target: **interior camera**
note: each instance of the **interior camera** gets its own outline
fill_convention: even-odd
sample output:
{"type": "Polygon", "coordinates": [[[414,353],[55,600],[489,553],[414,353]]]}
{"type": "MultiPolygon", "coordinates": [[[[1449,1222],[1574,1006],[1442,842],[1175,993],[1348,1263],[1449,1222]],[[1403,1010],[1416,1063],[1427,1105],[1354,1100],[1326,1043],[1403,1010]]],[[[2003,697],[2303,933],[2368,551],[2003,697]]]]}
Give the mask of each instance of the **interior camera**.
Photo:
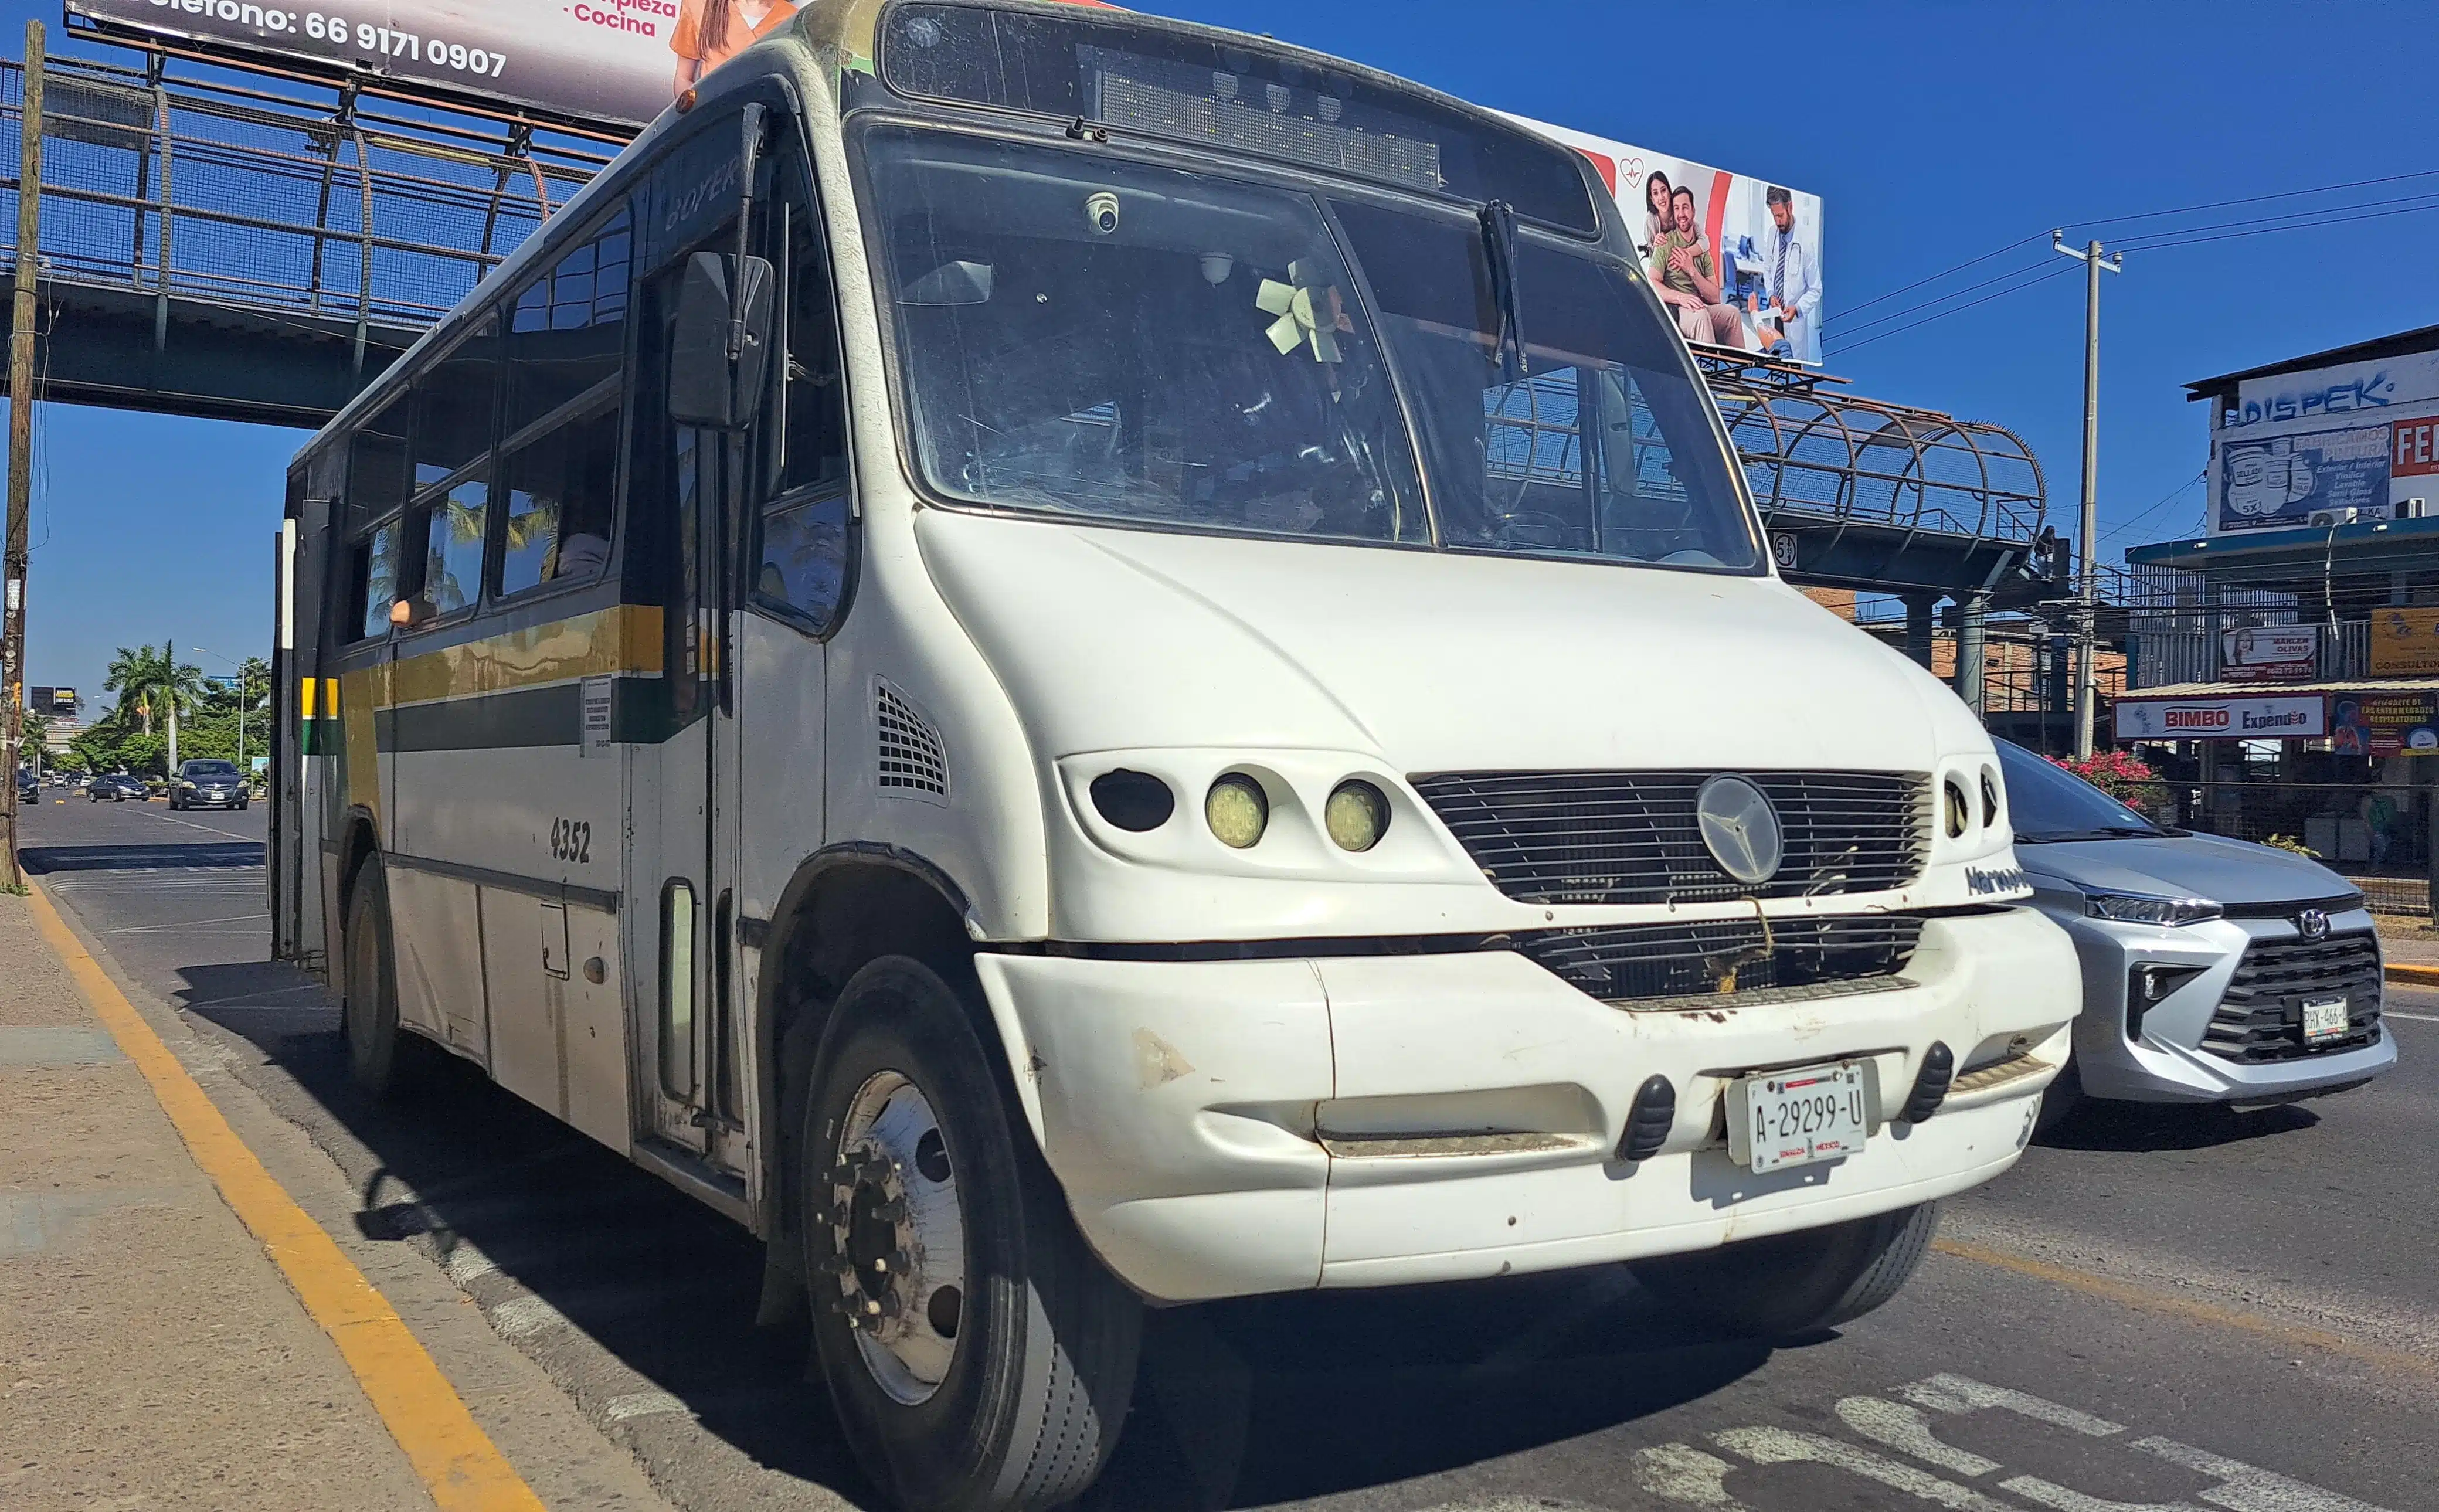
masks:
{"type": "Polygon", "coordinates": [[[1085,210],[1088,222],[1095,233],[1106,236],[1114,233],[1119,223],[1120,205],[1117,197],[1110,191],[1095,191],[1085,200],[1085,210]]]}

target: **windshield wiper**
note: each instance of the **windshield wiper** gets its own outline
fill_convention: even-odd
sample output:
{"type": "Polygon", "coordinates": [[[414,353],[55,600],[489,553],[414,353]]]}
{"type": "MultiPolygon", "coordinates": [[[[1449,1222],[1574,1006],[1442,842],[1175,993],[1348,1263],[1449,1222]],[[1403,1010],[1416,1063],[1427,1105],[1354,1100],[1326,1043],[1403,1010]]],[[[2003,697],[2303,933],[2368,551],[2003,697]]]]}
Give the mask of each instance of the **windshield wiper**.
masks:
{"type": "Polygon", "coordinates": [[[1485,205],[1478,216],[1488,268],[1492,296],[1499,313],[1496,354],[1501,384],[1515,384],[1530,372],[1519,315],[1516,218],[1512,204],[1495,199],[1485,205]]]}

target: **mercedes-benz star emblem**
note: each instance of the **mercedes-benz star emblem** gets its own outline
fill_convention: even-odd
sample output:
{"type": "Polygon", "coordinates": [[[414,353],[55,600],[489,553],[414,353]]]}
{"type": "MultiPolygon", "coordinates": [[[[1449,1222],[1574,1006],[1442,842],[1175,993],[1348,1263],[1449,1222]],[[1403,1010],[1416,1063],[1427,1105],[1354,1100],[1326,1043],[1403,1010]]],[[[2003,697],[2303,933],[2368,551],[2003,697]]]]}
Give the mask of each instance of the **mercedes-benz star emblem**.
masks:
{"type": "Polygon", "coordinates": [[[1767,881],[1778,871],[1783,860],[1783,836],[1777,814],[1766,794],[1743,777],[1723,774],[1707,779],[1698,792],[1696,809],[1700,834],[1711,855],[1732,879],[1750,885],[1767,881]]]}
{"type": "Polygon", "coordinates": [[[2330,922],[2324,910],[2315,908],[2302,910],[2297,916],[2297,927],[2302,937],[2308,941],[2317,941],[2327,935],[2330,922]]]}

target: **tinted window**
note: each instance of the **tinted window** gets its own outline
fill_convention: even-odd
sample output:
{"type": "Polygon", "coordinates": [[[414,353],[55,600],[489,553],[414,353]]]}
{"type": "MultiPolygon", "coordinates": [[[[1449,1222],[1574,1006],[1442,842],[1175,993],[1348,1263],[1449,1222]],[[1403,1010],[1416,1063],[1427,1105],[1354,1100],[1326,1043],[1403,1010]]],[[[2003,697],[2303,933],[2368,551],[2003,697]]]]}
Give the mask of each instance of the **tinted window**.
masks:
{"type": "Polygon", "coordinates": [[[779,425],[771,428],[774,477],[762,516],[753,595],[764,607],[779,610],[817,633],[828,632],[844,598],[847,560],[846,417],[832,292],[815,202],[795,152],[784,158],[768,240],[785,275],[787,345],[779,425]]]}
{"type": "Polygon", "coordinates": [[[346,525],[348,536],[358,536],[383,516],[398,510],[404,503],[407,489],[407,400],[401,400],[364,424],[350,440],[346,525]]]}
{"type": "Polygon", "coordinates": [[[1995,741],[2012,825],[2018,841],[2107,838],[2124,834],[2153,835],[2165,833],[2145,817],[2048,759],[2007,741],[1995,741]]]}
{"type": "Polygon", "coordinates": [[[396,567],[399,523],[394,520],[379,527],[354,549],[354,568],[359,614],[353,638],[373,638],[388,633],[392,607],[398,596],[396,567]]]}
{"type": "Polygon", "coordinates": [[[412,389],[414,485],[418,489],[434,484],[485,454],[492,444],[492,428],[498,414],[499,362],[495,322],[490,322],[418,379],[412,389]]]}
{"type": "Polygon", "coordinates": [[[218,760],[198,760],[182,763],[181,774],[188,778],[213,776],[234,776],[238,771],[232,762],[218,760]]]}
{"type": "Polygon", "coordinates": [[[1523,371],[1502,370],[1502,328],[1482,226],[1473,219],[1340,203],[1336,207],[1374,293],[1415,411],[1444,541],[1450,545],[1745,571],[1759,569],[1758,544],[1712,424],[1710,393],[1693,378],[1678,337],[1661,321],[1625,266],[1588,251],[1528,237],[1518,240],[1516,278],[1523,371]]]}
{"type": "Polygon", "coordinates": [[[550,582],[597,579],[608,562],[613,529],[620,412],[614,403],[562,423],[520,448],[506,460],[502,480],[506,510],[500,593],[510,596],[550,582]]]}
{"type": "Polygon", "coordinates": [[[433,614],[443,614],[473,605],[479,596],[489,520],[489,485],[479,476],[463,480],[419,506],[416,516],[425,543],[419,597],[433,614]]]}
{"type": "Polygon", "coordinates": [[[628,212],[622,208],[596,235],[563,255],[551,270],[519,294],[512,305],[507,340],[510,374],[507,433],[515,433],[621,372],[632,266],[632,231],[628,212]]]}
{"type": "Polygon", "coordinates": [[[1062,150],[879,130],[868,138],[881,243],[890,271],[918,461],[936,490],[1003,507],[1190,528],[1295,537],[1424,543],[1431,538],[1400,414],[1369,322],[1316,202],[1301,194],[1062,150]],[[1080,212],[1099,195],[1109,202],[1098,222],[1080,212]]]}

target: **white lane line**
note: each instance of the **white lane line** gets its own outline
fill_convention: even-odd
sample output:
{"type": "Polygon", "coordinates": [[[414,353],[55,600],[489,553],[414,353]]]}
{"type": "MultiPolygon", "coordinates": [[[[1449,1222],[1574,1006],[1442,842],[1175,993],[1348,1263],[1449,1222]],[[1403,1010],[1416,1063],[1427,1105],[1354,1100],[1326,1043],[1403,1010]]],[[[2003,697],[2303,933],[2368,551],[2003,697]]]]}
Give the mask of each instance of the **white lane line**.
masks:
{"type": "Polygon", "coordinates": [[[227,840],[241,842],[253,840],[253,836],[244,833],[223,830],[216,827],[183,819],[168,813],[152,813],[150,817],[218,836],[227,840]]]}
{"type": "Polygon", "coordinates": [[[2382,1014],[2382,1018],[2430,1023],[2439,1023],[2439,1015],[2430,1015],[2386,1010],[2382,1014]]]}
{"type": "Polygon", "coordinates": [[[199,929],[210,926],[250,922],[257,920],[266,920],[271,916],[266,913],[256,913],[247,915],[189,921],[173,921],[138,926],[126,926],[100,932],[106,934],[118,934],[174,930],[199,929]]]}

